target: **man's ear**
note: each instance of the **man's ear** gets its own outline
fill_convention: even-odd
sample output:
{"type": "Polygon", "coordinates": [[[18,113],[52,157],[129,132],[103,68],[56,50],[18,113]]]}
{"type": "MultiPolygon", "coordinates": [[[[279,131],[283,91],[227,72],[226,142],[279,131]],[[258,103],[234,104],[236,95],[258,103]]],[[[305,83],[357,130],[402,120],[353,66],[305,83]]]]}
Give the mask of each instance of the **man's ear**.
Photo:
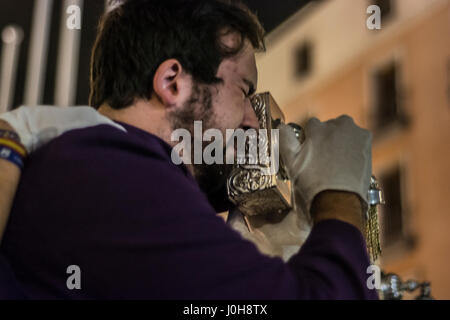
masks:
{"type": "Polygon", "coordinates": [[[181,65],[179,61],[175,59],[170,59],[163,62],[158,68],[155,73],[153,81],[153,86],[155,93],[164,105],[165,106],[170,108],[184,103],[190,95],[192,86],[191,77],[184,73],[181,65]]]}

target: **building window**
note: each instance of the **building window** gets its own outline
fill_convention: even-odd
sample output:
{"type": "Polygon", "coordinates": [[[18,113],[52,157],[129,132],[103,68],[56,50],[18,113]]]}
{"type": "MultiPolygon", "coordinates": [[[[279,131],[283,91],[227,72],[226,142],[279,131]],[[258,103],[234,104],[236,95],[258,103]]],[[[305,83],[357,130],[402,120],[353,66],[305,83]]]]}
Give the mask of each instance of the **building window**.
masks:
{"type": "Polygon", "coordinates": [[[388,247],[404,239],[404,210],[402,201],[401,172],[400,167],[395,167],[394,169],[379,177],[379,181],[385,197],[385,204],[380,206],[381,239],[383,247],[388,247]]]}
{"type": "Polygon", "coordinates": [[[295,52],[295,62],[296,66],[295,70],[297,78],[303,78],[307,76],[311,73],[312,69],[312,46],[310,42],[305,42],[297,48],[295,52]]]}
{"type": "Polygon", "coordinates": [[[398,65],[394,61],[376,71],[373,76],[374,88],[374,103],[371,122],[373,129],[376,133],[395,123],[405,125],[408,123],[406,116],[402,110],[401,101],[402,103],[401,94],[400,78],[399,75],[400,71],[398,65]]]}

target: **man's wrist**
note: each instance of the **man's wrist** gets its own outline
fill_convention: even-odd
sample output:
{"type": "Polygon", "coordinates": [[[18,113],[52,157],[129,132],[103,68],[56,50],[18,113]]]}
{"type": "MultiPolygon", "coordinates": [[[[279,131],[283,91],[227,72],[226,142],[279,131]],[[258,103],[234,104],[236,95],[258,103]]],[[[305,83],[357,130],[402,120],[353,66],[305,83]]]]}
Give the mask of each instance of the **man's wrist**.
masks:
{"type": "Polygon", "coordinates": [[[311,214],[314,224],[316,224],[322,221],[333,219],[344,221],[356,227],[361,231],[363,231],[363,207],[358,195],[350,192],[328,190],[322,192],[315,196],[311,208],[311,214]]]}

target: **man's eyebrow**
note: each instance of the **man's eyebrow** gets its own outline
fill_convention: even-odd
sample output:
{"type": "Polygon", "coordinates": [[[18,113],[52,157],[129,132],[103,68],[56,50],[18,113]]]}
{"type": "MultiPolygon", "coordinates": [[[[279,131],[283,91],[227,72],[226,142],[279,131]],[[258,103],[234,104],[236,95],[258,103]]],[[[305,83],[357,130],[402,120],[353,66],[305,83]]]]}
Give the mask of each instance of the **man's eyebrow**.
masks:
{"type": "Polygon", "coordinates": [[[248,84],[249,90],[248,95],[250,96],[256,93],[256,89],[254,84],[253,82],[249,80],[244,78],[243,81],[247,86],[248,84]]]}

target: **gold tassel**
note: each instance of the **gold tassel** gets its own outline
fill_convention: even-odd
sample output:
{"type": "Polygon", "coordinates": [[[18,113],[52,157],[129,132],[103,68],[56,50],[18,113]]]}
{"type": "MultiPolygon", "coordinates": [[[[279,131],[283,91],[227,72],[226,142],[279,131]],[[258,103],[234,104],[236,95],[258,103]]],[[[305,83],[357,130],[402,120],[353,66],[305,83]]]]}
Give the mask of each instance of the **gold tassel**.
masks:
{"type": "Polygon", "coordinates": [[[365,234],[368,252],[372,263],[374,263],[381,254],[380,235],[377,205],[370,205],[368,210],[368,214],[365,223],[365,234]]]}
{"type": "Polygon", "coordinates": [[[376,263],[375,262],[381,254],[380,236],[379,223],[379,218],[377,205],[385,203],[382,192],[375,177],[372,176],[369,190],[368,195],[368,199],[369,205],[365,221],[365,234],[367,247],[370,259],[372,263],[376,263]]]}

